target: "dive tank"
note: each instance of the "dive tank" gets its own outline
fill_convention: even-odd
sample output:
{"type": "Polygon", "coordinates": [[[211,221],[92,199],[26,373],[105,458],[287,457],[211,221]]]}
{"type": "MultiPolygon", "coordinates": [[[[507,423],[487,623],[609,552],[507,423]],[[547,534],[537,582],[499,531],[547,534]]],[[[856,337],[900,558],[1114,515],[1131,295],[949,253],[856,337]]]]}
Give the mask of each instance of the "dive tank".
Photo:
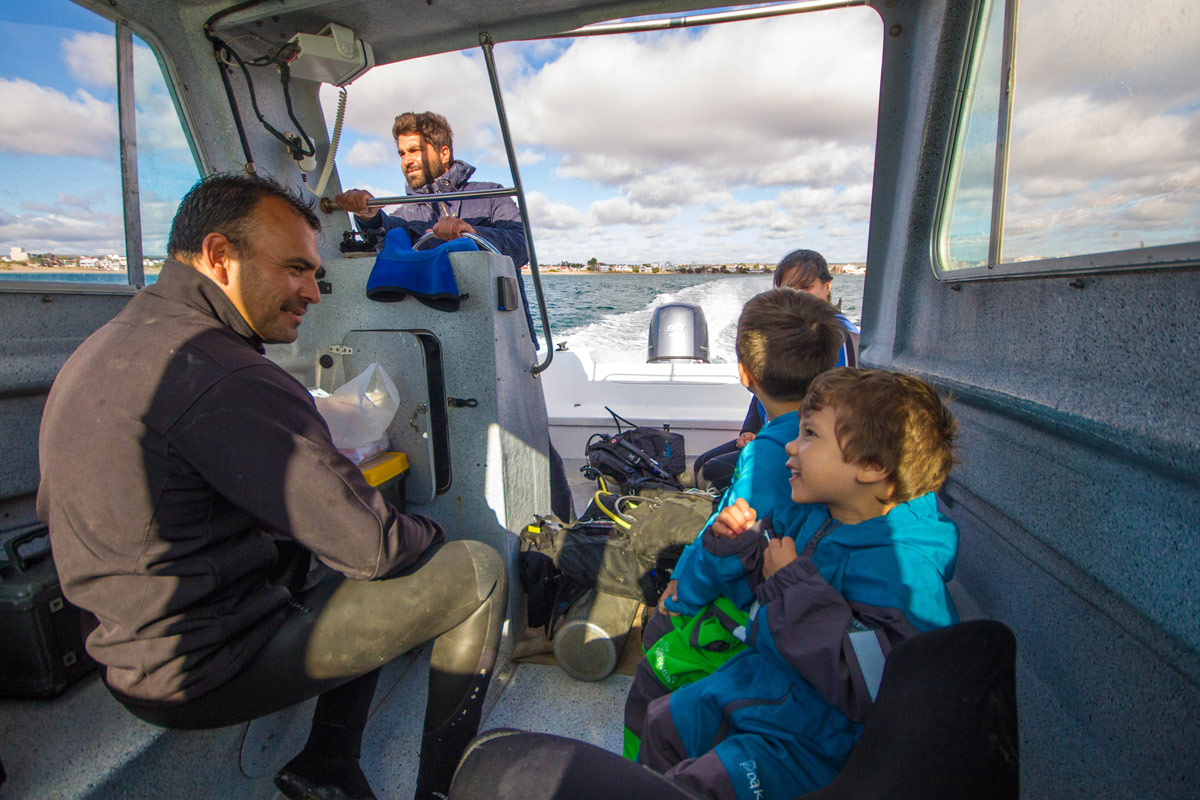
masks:
{"type": "Polygon", "coordinates": [[[591,590],[578,599],[565,614],[554,636],[553,651],[560,666],[572,677],[586,681],[598,681],[610,675],[616,667],[619,656],[639,606],[639,600],[591,590]]]}
{"type": "Polygon", "coordinates": [[[703,310],[697,305],[685,303],[672,303],[658,307],[653,313],[649,330],[648,362],[679,360],[709,362],[709,343],[707,325],[703,310]]]}

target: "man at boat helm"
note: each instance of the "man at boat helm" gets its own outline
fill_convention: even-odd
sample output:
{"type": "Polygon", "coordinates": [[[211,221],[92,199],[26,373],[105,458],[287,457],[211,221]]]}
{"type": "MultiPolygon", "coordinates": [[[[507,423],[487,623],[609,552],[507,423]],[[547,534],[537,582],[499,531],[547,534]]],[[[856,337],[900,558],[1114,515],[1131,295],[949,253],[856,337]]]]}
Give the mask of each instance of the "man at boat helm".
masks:
{"type": "Polygon", "coordinates": [[[71,356],[49,392],[40,434],[39,517],[47,522],[64,595],[100,620],[87,642],[113,694],[138,717],[166,728],[209,728],[235,724],[319,695],[307,745],[274,779],[288,798],[374,798],[358,763],[359,749],[381,666],[423,641],[434,639],[416,797],[429,799],[447,791],[455,764],[478,726],[506,607],[505,567],[497,552],[475,540],[446,541],[442,527],[430,518],[398,513],[337,450],[305,387],[264,355],[264,343],[294,342],[307,307],[318,302],[318,219],[300,199],[266,178],[217,175],[202,180],[185,197],[172,224],[167,261],[156,284],[145,289],[71,356]],[[307,577],[310,552],[339,574],[317,582],[307,577]]]}
{"type": "MultiPolygon", "coordinates": [[[[352,189],[336,196],[335,201],[339,208],[354,213],[363,230],[405,228],[412,244],[428,232],[443,240],[459,239],[465,232],[476,235],[492,244],[502,254],[510,257],[516,270],[529,262],[524,227],[517,206],[510,197],[485,198],[402,204],[391,215],[367,204],[374,196],[366,190],[352,189]]],[[[406,178],[408,195],[431,195],[472,190],[501,188],[499,184],[469,180],[476,168],[453,157],[452,131],[444,116],[431,112],[405,112],[395,118],[392,133],[406,178]]],[[[551,444],[549,450],[552,511],[563,520],[571,520],[574,516],[569,486],[561,458],[551,444]]],[[[524,284],[518,274],[517,281],[532,341],[537,347],[537,338],[524,284]]]]}
{"type": "MultiPolygon", "coordinates": [[[[401,227],[407,230],[413,243],[428,232],[443,240],[458,238],[467,233],[476,235],[490,243],[501,253],[510,257],[517,270],[529,262],[525,234],[519,210],[511,198],[502,197],[401,204],[391,215],[368,205],[374,195],[363,189],[351,189],[334,198],[338,207],[355,214],[362,228],[388,231],[401,227]]],[[[395,118],[392,133],[407,183],[407,195],[431,195],[472,190],[503,188],[497,183],[469,181],[476,168],[453,157],[452,131],[445,117],[432,112],[405,112],[395,118]]],[[[536,347],[537,339],[523,281],[517,280],[531,336],[536,347]]]]}

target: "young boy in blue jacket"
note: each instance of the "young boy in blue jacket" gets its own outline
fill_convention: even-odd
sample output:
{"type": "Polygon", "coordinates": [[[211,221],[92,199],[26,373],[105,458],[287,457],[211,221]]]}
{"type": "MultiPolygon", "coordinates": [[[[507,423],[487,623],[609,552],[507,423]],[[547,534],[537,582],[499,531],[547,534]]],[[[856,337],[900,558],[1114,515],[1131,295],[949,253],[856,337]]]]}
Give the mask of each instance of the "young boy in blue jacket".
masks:
{"type": "MultiPolygon", "coordinates": [[[[834,366],[845,337],[834,307],[814,295],[787,288],[778,288],[759,294],[746,303],[739,319],[735,345],[741,382],[763,403],[768,421],[740,453],[732,484],[721,499],[722,507],[741,500],[750,502],[783,529],[799,523],[803,509],[792,502],[788,476],[782,465],[786,458],[785,445],[797,437],[799,420],[798,407],[814,377],[834,366]]],[[[626,707],[626,757],[636,758],[637,740],[649,701],[666,694],[673,686],[665,686],[645,658],[638,667],[626,707]]],[[[670,604],[670,612],[694,616],[721,593],[706,586],[672,580],[666,589],[662,603],[670,604]]],[[[666,613],[649,619],[642,639],[648,648],[674,628],[666,613]]],[[[691,565],[700,552],[698,530],[697,541],[686,549],[672,575],[694,575],[691,565]]],[[[747,589],[740,605],[745,610],[753,600],[747,589]]]]}
{"type": "Polygon", "coordinates": [[[888,651],[902,640],[958,620],[945,584],[953,575],[958,535],[954,523],[937,512],[935,492],[944,483],[951,466],[955,422],[932,387],[919,379],[886,371],[837,368],[816,378],[802,404],[799,437],[786,447],[791,499],[803,509],[804,517],[796,527],[775,528],[744,498],[723,509],[701,537],[701,551],[680,583],[703,586],[729,597],[753,597],[746,633],[748,649],[705,678],[650,703],[643,727],[639,760],[703,797],[749,799],[792,798],[828,784],[841,768],[861,731],[861,721],[875,699],[888,651]]]}

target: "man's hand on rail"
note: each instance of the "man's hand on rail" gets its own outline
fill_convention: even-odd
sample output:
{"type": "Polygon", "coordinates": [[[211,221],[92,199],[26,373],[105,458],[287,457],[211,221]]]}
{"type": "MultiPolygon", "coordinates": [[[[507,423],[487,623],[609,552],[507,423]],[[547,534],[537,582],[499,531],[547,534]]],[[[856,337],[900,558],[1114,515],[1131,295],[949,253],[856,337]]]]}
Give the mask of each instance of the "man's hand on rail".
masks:
{"type": "Polygon", "coordinates": [[[334,201],[338,208],[348,211],[365,220],[374,218],[379,212],[379,208],[371,208],[366,204],[374,197],[369,191],[358,189],[351,189],[335,197],[334,201]]]}

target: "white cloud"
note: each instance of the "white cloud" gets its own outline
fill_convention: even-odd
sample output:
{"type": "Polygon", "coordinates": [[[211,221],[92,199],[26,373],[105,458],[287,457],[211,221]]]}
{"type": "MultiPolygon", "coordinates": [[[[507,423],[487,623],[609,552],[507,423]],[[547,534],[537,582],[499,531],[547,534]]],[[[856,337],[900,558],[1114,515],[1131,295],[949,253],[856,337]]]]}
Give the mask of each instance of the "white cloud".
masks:
{"type": "Polygon", "coordinates": [[[547,157],[544,152],[533,149],[524,149],[518,151],[517,157],[519,165],[523,165],[527,166],[543,162],[547,157]]]}
{"type": "Polygon", "coordinates": [[[111,160],[117,158],[117,110],[114,104],[102,101],[80,88],[71,95],[18,78],[13,80],[0,78],[0,107],[5,111],[0,116],[0,151],[49,155],[87,156],[111,160]]]}
{"type": "Polygon", "coordinates": [[[684,205],[701,205],[732,201],[732,195],[707,181],[704,174],[680,165],[661,170],[651,175],[637,177],[629,181],[625,187],[625,193],[631,202],[650,207],[669,208],[684,205]]]}
{"type": "Polygon", "coordinates": [[[1196,48],[1196,33],[1200,28],[1200,7],[1190,3],[1149,0],[1131,4],[1126,0],[1093,0],[1084,12],[1073,3],[1026,3],[1021,6],[1018,34],[1019,48],[1014,79],[1016,96],[1035,103],[1060,94],[1089,93],[1106,100],[1122,98],[1143,102],[1156,107],[1165,99],[1170,106],[1178,96],[1193,96],[1196,88],[1195,74],[1200,73],[1200,48],[1196,48]]]}
{"type": "Polygon", "coordinates": [[[113,34],[91,33],[80,33],[62,39],[62,57],[72,78],[82,85],[95,87],[117,89],[116,65],[116,42],[113,34]]]}
{"type": "Polygon", "coordinates": [[[73,209],[68,215],[48,204],[26,203],[25,207],[38,206],[33,214],[0,214],[0,242],[9,242],[24,247],[27,251],[37,253],[53,252],[63,254],[125,253],[124,231],[122,215],[73,209]]]}
{"type": "Polygon", "coordinates": [[[816,184],[828,186],[871,177],[873,169],[874,151],[873,143],[853,146],[835,141],[812,141],[795,145],[802,148],[801,152],[760,169],[757,181],[758,185],[769,186],[804,184],[816,184]]]}
{"type": "MultiPolygon", "coordinates": [[[[676,247],[699,253],[702,231],[714,230],[722,237],[735,230],[745,237],[735,245],[778,257],[773,244],[761,248],[754,239],[795,236],[799,225],[795,206],[767,201],[772,212],[746,215],[738,196],[747,189],[806,186],[829,189],[837,207],[853,216],[855,257],[861,257],[870,193],[845,189],[870,182],[883,29],[876,13],[865,8],[646,36],[605,37],[553,43],[500,45],[495,53],[540,249],[546,255],[587,260],[586,249],[612,248],[612,255],[643,261],[663,258],[646,245],[651,238],[672,237],[676,247]]],[[[352,85],[346,120],[350,130],[389,144],[389,152],[360,141],[340,160],[348,167],[376,170],[389,167],[391,118],[401,110],[436,110],[448,117],[455,131],[456,154],[473,162],[503,164],[503,151],[482,59],[476,53],[443,55],[377,68],[352,85]],[[454,92],[428,90],[450,85],[454,92]]],[[[327,118],[331,121],[337,92],[321,89],[327,118]]],[[[806,212],[833,230],[828,213],[806,212]]]]}
{"type": "Polygon", "coordinates": [[[585,214],[569,205],[552,203],[542,192],[533,191],[526,193],[526,199],[530,221],[537,233],[554,230],[578,230],[592,226],[594,222],[585,214]]]}
{"type": "Polygon", "coordinates": [[[750,203],[738,202],[730,202],[723,204],[700,216],[699,221],[703,223],[718,226],[711,229],[714,235],[726,230],[738,230],[757,226],[778,213],[778,207],[775,201],[764,200],[750,203]]]}
{"type": "Polygon", "coordinates": [[[351,166],[363,169],[370,169],[389,166],[398,158],[394,147],[378,139],[365,139],[357,142],[343,155],[339,159],[351,166]]]}
{"type": "Polygon", "coordinates": [[[566,152],[557,169],[557,176],[564,178],[577,178],[597,182],[608,186],[619,185],[642,174],[644,170],[649,169],[649,165],[639,165],[635,156],[586,153],[577,155],[566,152]]]}
{"type": "Polygon", "coordinates": [[[94,190],[88,193],[86,197],[75,195],[69,195],[64,192],[57,192],[55,200],[55,208],[66,207],[87,211],[91,211],[93,206],[103,201],[103,193],[98,190],[94,190]]]}
{"type": "MultiPolygon", "coordinates": [[[[1021,7],[1014,81],[1013,108],[1005,215],[1004,257],[1014,259],[1089,253],[1200,239],[1200,222],[1195,211],[1200,199],[1200,87],[1193,77],[1200,69],[1200,51],[1194,45],[1200,10],[1189,4],[1157,1],[1131,4],[1122,0],[1096,0],[1085,13],[1067,3],[1027,4],[1021,7]]],[[[956,217],[966,221],[963,229],[986,230],[991,198],[978,188],[991,186],[994,156],[989,142],[970,153],[963,170],[966,189],[960,191],[956,217]]]]}
{"type": "Polygon", "coordinates": [[[802,169],[816,179],[837,173],[838,162],[861,167],[864,147],[868,170],[874,131],[881,32],[878,16],[870,10],[709,27],[695,36],[666,35],[611,37],[577,40],[560,57],[513,88],[512,115],[518,141],[564,154],[560,172],[613,186],[679,164],[702,171],[708,185],[778,182],[777,162],[800,159],[815,148],[823,150],[813,157],[833,167],[802,169]],[[848,156],[836,156],[838,147],[854,148],[848,156]]]}
{"type": "MultiPolygon", "coordinates": [[[[506,163],[502,143],[495,137],[496,114],[482,57],[475,51],[432,56],[375,68],[349,86],[344,126],[365,136],[391,143],[391,130],[396,116],[406,111],[433,111],[446,117],[454,132],[455,156],[469,152],[475,159],[495,163],[506,163]]],[[[332,129],[339,94],[335,87],[322,85],[320,95],[328,127],[332,129]]]]}
{"type": "Polygon", "coordinates": [[[677,216],[680,210],[678,207],[659,208],[650,208],[632,201],[625,197],[611,197],[591,203],[589,211],[601,225],[615,225],[625,223],[644,224],[665,222],[677,216]]]}
{"type": "MultiPolygon", "coordinates": [[[[138,149],[187,151],[187,142],[173,102],[167,89],[157,60],[148,45],[134,44],[134,97],[137,110],[136,131],[138,149]]],[[[71,77],[83,86],[115,92],[117,85],[115,39],[112,34],[79,32],[62,39],[61,55],[71,77]]],[[[87,130],[80,130],[79,135],[86,135],[87,130]]]]}
{"type": "Polygon", "coordinates": [[[1200,132],[1190,116],[1160,113],[1145,117],[1138,103],[1127,99],[1102,101],[1080,94],[1056,96],[1035,104],[1018,106],[1013,121],[1013,141],[1011,147],[1010,181],[1019,182],[1028,176],[1042,178],[1049,176],[1080,180],[1096,176],[1117,177],[1168,171],[1181,165],[1196,162],[1200,146],[1200,132]]]}

